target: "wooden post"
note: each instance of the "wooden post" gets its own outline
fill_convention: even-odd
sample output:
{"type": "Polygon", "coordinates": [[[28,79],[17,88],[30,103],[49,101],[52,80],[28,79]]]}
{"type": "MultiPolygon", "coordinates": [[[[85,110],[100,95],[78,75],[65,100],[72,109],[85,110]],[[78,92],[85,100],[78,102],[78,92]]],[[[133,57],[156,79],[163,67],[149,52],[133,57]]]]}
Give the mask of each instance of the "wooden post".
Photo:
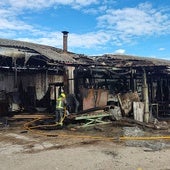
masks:
{"type": "Polygon", "coordinates": [[[148,84],[147,83],[146,72],[144,68],[143,72],[144,70],[143,77],[143,94],[144,108],[144,122],[147,123],[149,122],[149,104],[148,89],[148,84]]]}

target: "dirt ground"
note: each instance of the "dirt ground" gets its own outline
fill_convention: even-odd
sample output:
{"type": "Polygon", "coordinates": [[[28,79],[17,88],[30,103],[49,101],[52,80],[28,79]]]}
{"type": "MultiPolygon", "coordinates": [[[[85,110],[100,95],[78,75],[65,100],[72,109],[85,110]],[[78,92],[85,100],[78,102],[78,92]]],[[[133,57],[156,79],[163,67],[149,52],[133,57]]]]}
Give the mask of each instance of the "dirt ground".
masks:
{"type": "Polygon", "coordinates": [[[22,128],[24,123],[20,122],[17,127],[13,126],[9,126],[0,128],[0,162],[1,170],[74,170],[112,170],[110,169],[119,170],[170,170],[170,140],[144,140],[140,141],[128,140],[119,140],[120,136],[170,136],[170,130],[162,131],[149,130],[136,127],[117,127],[110,125],[97,126],[86,129],[77,129],[72,127],[56,130],[30,131],[26,131],[22,128]]]}

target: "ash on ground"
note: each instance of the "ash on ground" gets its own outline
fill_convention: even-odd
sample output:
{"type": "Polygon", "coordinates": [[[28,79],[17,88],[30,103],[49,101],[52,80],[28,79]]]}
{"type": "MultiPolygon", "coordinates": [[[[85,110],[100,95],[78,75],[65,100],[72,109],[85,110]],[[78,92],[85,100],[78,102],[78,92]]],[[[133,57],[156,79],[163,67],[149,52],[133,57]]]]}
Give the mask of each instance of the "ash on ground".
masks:
{"type": "MultiPolygon", "coordinates": [[[[156,151],[166,148],[170,148],[170,143],[168,141],[159,139],[155,139],[153,140],[125,140],[125,144],[126,146],[139,147],[145,147],[144,151],[156,151]]],[[[140,128],[136,126],[137,127],[123,127],[122,129],[123,133],[122,131],[123,136],[134,137],[150,137],[151,135],[151,133],[143,130],[140,128]]],[[[154,136],[159,136],[157,137],[162,136],[159,133],[158,134],[154,134],[154,136]]]]}

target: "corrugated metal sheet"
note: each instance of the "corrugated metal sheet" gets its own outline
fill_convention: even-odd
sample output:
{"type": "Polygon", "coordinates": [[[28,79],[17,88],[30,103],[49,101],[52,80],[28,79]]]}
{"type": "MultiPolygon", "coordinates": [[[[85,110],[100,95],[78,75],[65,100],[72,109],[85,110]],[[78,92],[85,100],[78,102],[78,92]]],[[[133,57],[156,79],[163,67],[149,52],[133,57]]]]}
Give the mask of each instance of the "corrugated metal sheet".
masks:
{"type": "Polygon", "coordinates": [[[45,56],[56,61],[72,63],[75,62],[76,64],[76,60],[73,58],[77,58],[79,56],[73,53],[63,53],[61,49],[56,48],[48,46],[42,45],[26,42],[13,40],[1,39],[0,40],[0,46],[4,46],[10,48],[10,47],[17,48],[25,48],[25,50],[29,50],[27,49],[33,50],[33,51],[45,56]]]}
{"type": "Polygon", "coordinates": [[[106,54],[102,56],[91,56],[89,57],[85,55],[68,52],[66,53],[61,49],[49,46],[31,43],[27,42],[19,41],[14,40],[0,39],[0,46],[10,48],[21,49],[19,53],[21,55],[25,54],[27,58],[34,55],[41,55],[46,57],[50,60],[56,61],[62,63],[68,64],[72,64],[99,65],[111,66],[122,67],[129,67],[150,66],[170,66],[170,62],[169,60],[165,60],[152,58],[133,56],[127,55],[120,55],[106,54]]]}
{"type": "Polygon", "coordinates": [[[84,89],[80,89],[81,95],[83,98],[83,110],[85,110],[96,107],[100,107],[105,106],[107,105],[108,95],[108,90],[100,89],[90,89],[82,88],[84,89]]]}
{"type": "Polygon", "coordinates": [[[170,66],[170,60],[157,59],[153,58],[141,57],[137,56],[123,55],[118,55],[106,54],[108,55],[98,56],[93,56],[93,58],[96,62],[97,63],[106,66],[124,67],[134,67],[151,66],[170,66]]]}

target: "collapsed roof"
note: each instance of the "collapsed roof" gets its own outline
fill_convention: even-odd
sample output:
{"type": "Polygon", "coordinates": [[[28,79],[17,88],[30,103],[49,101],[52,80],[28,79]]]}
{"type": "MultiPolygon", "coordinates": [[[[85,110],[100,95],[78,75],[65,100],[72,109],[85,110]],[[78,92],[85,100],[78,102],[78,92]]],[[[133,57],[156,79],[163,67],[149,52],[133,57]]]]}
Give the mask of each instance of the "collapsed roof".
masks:
{"type": "Polygon", "coordinates": [[[70,65],[68,64],[74,65],[78,64],[79,65],[88,65],[88,66],[92,65],[96,66],[115,67],[149,67],[159,66],[160,67],[169,67],[170,65],[170,61],[152,58],[139,57],[135,56],[125,55],[120,55],[106,54],[102,56],[92,56],[88,57],[82,54],[77,54],[69,52],[65,52],[61,49],[49,46],[26,42],[13,40],[4,39],[0,39],[0,66],[4,66],[9,64],[12,60],[16,60],[17,65],[25,66],[29,66],[34,63],[35,64],[36,63],[41,66],[48,65],[54,65],[65,64],[70,65]]]}
{"type": "Polygon", "coordinates": [[[170,62],[169,60],[165,60],[152,58],[141,57],[126,55],[120,55],[110,54],[106,54],[102,56],[93,56],[94,60],[102,65],[112,66],[119,67],[133,67],[156,66],[170,66],[170,62]]]}

